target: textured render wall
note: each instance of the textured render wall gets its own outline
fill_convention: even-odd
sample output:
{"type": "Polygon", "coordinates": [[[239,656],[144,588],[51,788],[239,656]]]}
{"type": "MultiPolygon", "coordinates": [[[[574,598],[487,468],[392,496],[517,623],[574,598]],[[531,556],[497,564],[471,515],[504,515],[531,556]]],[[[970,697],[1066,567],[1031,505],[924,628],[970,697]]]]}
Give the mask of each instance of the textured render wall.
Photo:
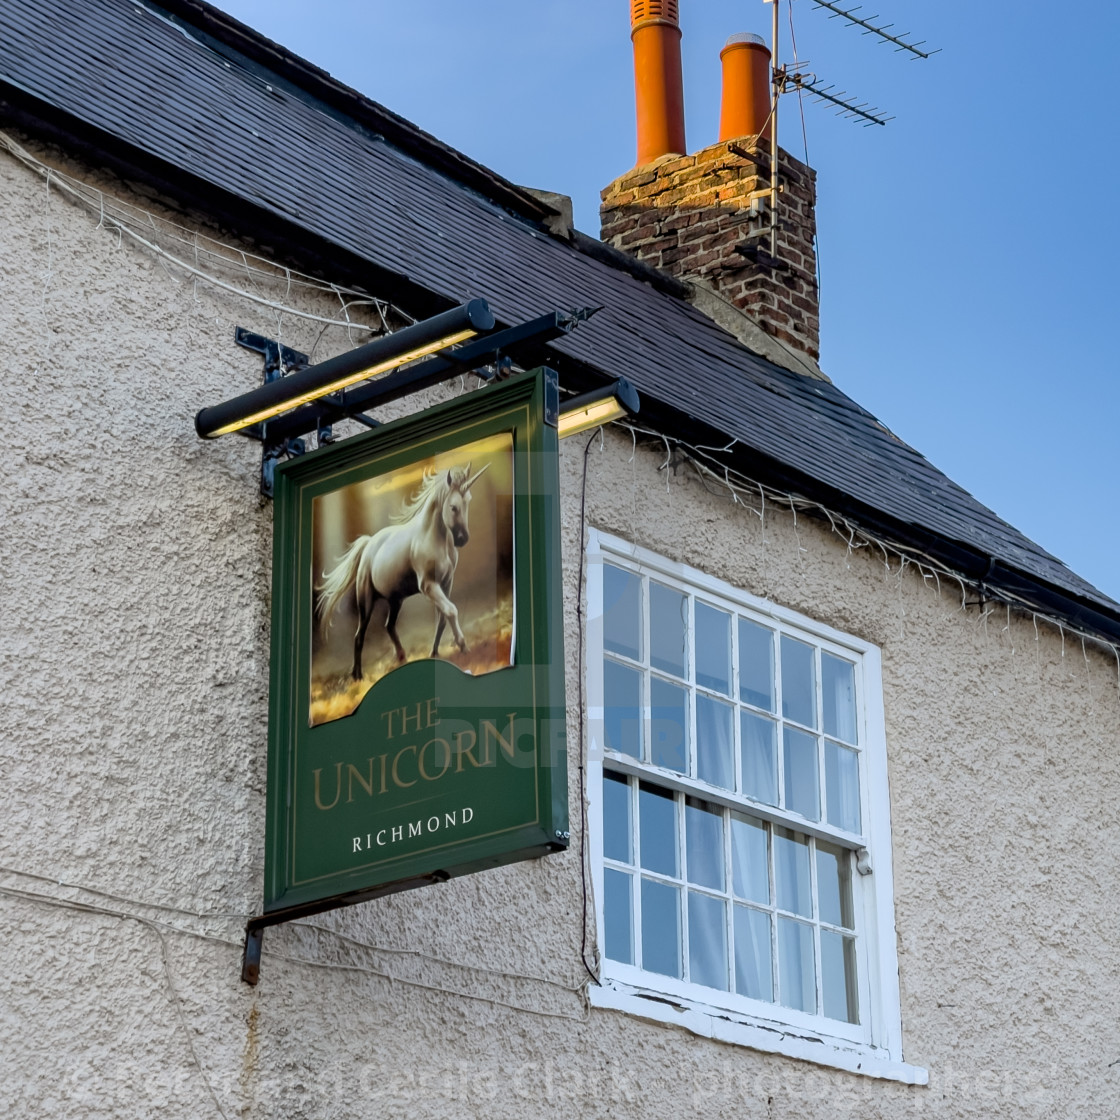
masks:
{"type": "MultiPolygon", "coordinates": [[[[822,527],[767,506],[766,521],[703,490],[689,473],[658,472],[665,455],[613,433],[588,453],[587,521],[883,646],[906,1060],[931,1069],[928,1089],[885,1083],[703,1040],[673,1028],[588,1008],[581,992],[578,828],[573,851],[267,931],[260,987],[238,982],[243,920],[258,907],[262,883],[270,510],[255,497],[257,453],[243,441],[197,442],[189,421],[196,407],[256,383],[260,359],[231,345],[234,323],[275,336],[277,319],[242,300],[173,275],[0,153],[0,296],[7,464],[0,549],[4,609],[0,664],[0,1113],[16,1117],[666,1116],[718,1111],[756,1117],[1114,1116],[1120,1107],[1114,1008],[1120,998],[1113,901],[1120,891],[1115,851],[1120,781],[1115,663],[1025,619],[962,613],[956,589],[937,590],[864,550],[851,554],[822,527]]],[[[563,445],[566,610],[570,713],[574,726],[577,574],[583,440],[563,445]]],[[[284,319],[285,342],[309,350],[320,327],[284,319]]],[[[347,344],[328,330],[317,357],[347,344]]],[[[333,315],[331,300],[306,298],[306,308],[333,315]]],[[[573,827],[578,826],[578,775],[572,766],[573,827]]],[[[127,189],[75,168],[118,194],[127,189]]]]}

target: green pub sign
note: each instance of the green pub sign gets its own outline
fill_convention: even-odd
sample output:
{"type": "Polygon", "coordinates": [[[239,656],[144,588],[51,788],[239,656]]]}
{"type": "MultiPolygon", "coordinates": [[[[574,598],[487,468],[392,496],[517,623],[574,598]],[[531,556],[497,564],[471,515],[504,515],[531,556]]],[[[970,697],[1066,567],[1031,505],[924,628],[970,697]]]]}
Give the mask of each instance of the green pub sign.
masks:
{"type": "Polygon", "coordinates": [[[556,428],[545,421],[552,374],[540,369],[290,461],[276,471],[265,915],[274,921],[566,848],[568,833],[556,428]]]}

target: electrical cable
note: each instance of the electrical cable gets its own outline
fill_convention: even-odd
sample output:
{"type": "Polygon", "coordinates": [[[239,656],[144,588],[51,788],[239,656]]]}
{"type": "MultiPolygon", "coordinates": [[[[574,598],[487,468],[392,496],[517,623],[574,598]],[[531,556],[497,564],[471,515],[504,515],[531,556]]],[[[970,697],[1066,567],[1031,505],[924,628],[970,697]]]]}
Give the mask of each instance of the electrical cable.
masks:
{"type": "Polygon", "coordinates": [[[635,442],[638,434],[669,447],[671,443],[693,462],[694,469],[705,474],[718,488],[713,490],[705,484],[708,492],[730,492],[735,500],[763,519],[767,496],[774,506],[789,506],[818,516],[828,521],[834,534],[844,541],[850,553],[864,547],[876,547],[882,552],[888,572],[892,572],[888,556],[895,555],[900,563],[899,577],[906,565],[913,564],[927,583],[932,576],[936,581],[940,596],[940,576],[954,580],[961,586],[963,610],[968,589],[984,595],[986,599],[1003,603],[1035,620],[1042,620],[1064,635],[1067,631],[1113,654],[1117,662],[1117,683],[1120,692],[1120,647],[1102,635],[1072,627],[1052,616],[1040,611],[1026,598],[1004,589],[995,589],[950,567],[925,551],[877,536],[849,519],[818,502],[790,492],[778,491],[734,470],[705,452],[703,447],[617,419],[610,426],[627,431],[635,442]],[[729,480],[733,475],[742,490],[757,492],[763,505],[762,511],[750,507],[738,497],[729,480]]]}
{"type": "MultiPolygon", "coordinates": [[[[811,167],[811,162],[808,150],[807,130],[803,98],[804,90],[798,84],[797,91],[803,141],[804,161],[807,167],[811,167]]],[[[795,71],[800,71],[800,66],[794,23],[793,8],[793,2],[790,0],[788,7],[788,16],[795,71]]],[[[818,305],[820,300],[821,286],[821,268],[818,231],[815,227],[813,242],[818,305]]],[[[812,204],[815,213],[816,200],[815,182],[814,181],[812,204]]]]}
{"type": "Polygon", "coordinates": [[[591,980],[599,984],[599,977],[587,962],[588,899],[586,838],[587,834],[585,736],[584,689],[584,640],[583,595],[586,519],[586,497],[589,451],[597,435],[602,440],[602,427],[591,433],[583,451],[579,526],[577,581],[575,598],[577,623],[577,704],[578,733],[577,737],[580,816],[580,849],[582,904],[581,933],[581,960],[591,980]]]}
{"type": "Polygon", "coordinates": [[[197,261],[199,252],[228,266],[235,264],[228,256],[200,247],[197,242],[199,235],[222,250],[241,258],[241,269],[252,283],[256,276],[274,282],[282,277],[286,278],[289,292],[293,282],[302,287],[335,295],[340,301],[343,319],[333,319],[277,302],[229,283],[184,260],[143,236],[130,225],[125,215],[131,212],[146,220],[157,234],[161,232],[152,213],[109,195],[97,188],[43,163],[21,146],[7,133],[0,131],[0,146],[21,163],[44,178],[49,191],[51,183],[100,216],[97,228],[109,228],[152,252],[163,263],[168,262],[200,280],[279,313],[350,330],[357,329],[373,334],[387,333],[388,328],[383,309],[389,308],[406,323],[416,320],[387,301],[335,284],[328,284],[285,266],[198,233],[163,218],[158,219],[168,227],[190,237],[167,234],[184,247],[193,249],[197,261]],[[356,322],[349,317],[349,309],[355,306],[371,306],[377,309],[381,325],[369,326],[356,322]],[[250,256],[275,271],[271,272],[248,263],[250,256]]]}
{"type": "MultiPolygon", "coordinates": [[[[241,950],[241,941],[187,928],[125,911],[0,885],[0,895],[36,904],[139,923],[146,926],[241,950]]],[[[325,961],[316,961],[271,950],[265,950],[270,958],[317,968],[364,973],[407,986],[484,1002],[548,1018],[563,1018],[582,1022],[584,1017],[571,1016],[564,1013],[543,1011],[533,1007],[521,1006],[489,996],[444,987],[394,975],[364,966],[325,961]]],[[[582,984],[574,988],[554,982],[547,982],[568,992],[578,994],[585,988],[582,984]]],[[[526,978],[514,973],[507,974],[490,969],[484,969],[494,975],[516,979],[526,978]]],[[[326,927],[312,927],[332,935],[337,933],[326,927]]],[[[377,953],[383,950],[367,945],[363,946],[377,953]]],[[[460,965],[463,969],[472,970],[474,966],[460,965]]],[[[428,954],[416,953],[426,959],[428,954]]],[[[353,941],[342,935],[341,939],[353,941]]]]}

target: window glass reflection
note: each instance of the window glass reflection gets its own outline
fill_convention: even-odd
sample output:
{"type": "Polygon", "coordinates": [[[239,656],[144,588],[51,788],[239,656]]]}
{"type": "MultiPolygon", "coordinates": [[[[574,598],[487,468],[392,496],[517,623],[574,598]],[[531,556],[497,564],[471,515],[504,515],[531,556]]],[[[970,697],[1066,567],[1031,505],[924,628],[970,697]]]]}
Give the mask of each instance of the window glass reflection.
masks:
{"type": "Polygon", "coordinates": [[[776,725],[774,721],[747,711],[741,711],[741,740],[743,792],[748,796],[766,804],[777,805],[777,768],[776,725]]]}
{"type": "Polygon", "coordinates": [[[689,932],[689,978],[693,982],[724,990],[729,988],[728,969],[726,903],[721,899],[695,891],[688,891],[689,932]]]}
{"type": "Polygon", "coordinates": [[[816,981],[813,942],[813,928],[808,924],[779,916],[778,926],[780,1003],[785,1006],[810,1013],[816,1013],[816,981]]]}
{"type": "Polygon", "coordinates": [[[654,880],[643,878],[641,884],[642,930],[642,967],[647,970],[680,978],[682,973],[682,965],[679,888],[654,880]]]}
{"type": "Polygon", "coordinates": [[[854,939],[828,930],[821,930],[821,958],[823,1013],[827,1017],[851,1023],[859,1023],[858,996],[854,939]]]}
{"type": "Polygon", "coordinates": [[[809,842],[808,837],[784,828],[774,828],[774,841],[776,901],[779,908],[809,918],[813,916],[810,874],[809,842]]]}
{"type": "Polygon", "coordinates": [[[858,755],[855,751],[831,742],[826,742],[825,751],[827,802],[827,814],[829,823],[853,833],[861,833],[861,821],[858,755]]]}
{"type": "Polygon", "coordinates": [[[731,830],[734,892],[738,897],[765,904],[770,902],[769,867],[767,847],[767,827],[762,821],[736,813],[731,813],[731,830]]]}
{"type": "Polygon", "coordinates": [[[782,634],[781,641],[781,667],[782,711],[783,717],[811,727],[816,727],[815,655],[813,647],[782,634]]]}
{"type": "Polygon", "coordinates": [[[640,861],[642,868],[673,877],[679,876],[677,810],[677,803],[671,791],[643,782],[639,788],[640,861]]]}
{"type": "Polygon", "coordinates": [[[629,964],[634,963],[631,911],[631,890],[632,876],[613,868],[604,868],[604,894],[605,953],[611,959],[629,964]]]}
{"type": "Polygon", "coordinates": [[[740,700],[771,712],[774,708],[773,665],[773,631],[744,619],[739,619],[739,666],[740,700]]]}
{"type": "Polygon", "coordinates": [[[603,620],[605,648],[635,660],[641,660],[642,653],[641,644],[641,579],[635,574],[606,563],[603,570],[603,620]]]}
{"type": "Polygon", "coordinates": [[[851,878],[851,858],[849,852],[819,840],[816,847],[817,881],[819,916],[822,921],[850,929],[854,927],[851,878]]]}
{"type": "Polygon", "coordinates": [[[783,735],[784,751],[783,755],[785,807],[810,820],[820,820],[819,774],[816,737],[787,726],[783,735]]]}
{"type": "Polygon", "coordinates": [[[630,814],[630,790],[628,781],[625,776],[605,771],[603,785],[603,817],[604,857],[626,863],[633,862],[631,853],[632,833],[630,814]]]}
{"type": "Polygon", "coordinates": [[[746,906],[736,905],[734,918],[736,990],[745,996],[770,1002],[773,998],[770,915],[746,906]]]}
{"type": "Polygon", "coordinates": [[[696,681],[698,685],[728,695],[731,691],[731,616],[697,599],[695,608],[696,681]]]}
{"type": "Polygon", "coordinates": [[[723,812],[719,806],[694,798],[687,798],[686,803],[686,851],[687,877],[690,882],[718,890],[724,890],[724,871],[723,812]]]}
{"type": "Polygon", "coordinates": [[[702,694],[697,694],[697,776],[702,780],[727,789],[734,789],[734,760],[733,709],[731,705],[722,703],[702,694]]]}
{"type": "Polygon", "coordinates": [[[680,772],[686,772],[688,764],[688,694],[687,689],[657,677],[651,677],[650,687],[651,697],[651,729],[650,734],[651,760],[653,764],[680,772]]]}
{"type": "Polygon", "coordinates": [[[651,652],[650,663],[655,668],[679,678],[687,677],[687,598],[684,594],[655,582],[650,582],[650,638],[651,652]]]}
{"type": "Polygon", "coordinates": [[[604,735],[606,748],[636,757],[641,757],[641,695],[642,677],[639,671],[606,658],[604,662],[604,735]]]}
{"type": "Polygon", "coordinates": [[[821,664],[823,711],[823,726],[826,734],[850,743],[856,743],[856,721],[854,667],[851,663],[840,659],[822,650],[821,664]]]}

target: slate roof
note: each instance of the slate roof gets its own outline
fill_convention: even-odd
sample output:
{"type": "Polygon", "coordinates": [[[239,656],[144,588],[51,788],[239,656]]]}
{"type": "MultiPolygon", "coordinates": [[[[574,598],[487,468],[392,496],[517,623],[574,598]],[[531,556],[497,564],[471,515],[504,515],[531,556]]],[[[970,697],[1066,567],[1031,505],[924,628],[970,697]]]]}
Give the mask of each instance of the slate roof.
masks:
{"type": "Polygon", "coordinates": [[[49,117],[55,134],[83,137],[88,150],[135,154],[209,187],[215,200],[233,199],[338,251],[340,258],[370,262],[384,275],[445,305],[479,295],[487,299],[500,323],[515,324],[550,310],[602,304],[602,313],[555,345],[557,365],[590,374],[630,377],[643,394],[643,416],[739,440],[735,454],[754,477],[767,476],[840,507],[901,540],[917,544],[993,586],[1004,586],[1097,632],[1120,637],[1120,606],[975,500],[832,384],[786,371],[755,355],[683,300],[588,254],[543,229],[540,201],[199,0],[166,0],[162,9],[128,0],[23,0],[0,6],[0,113],[26,126],[49,117]]]}

